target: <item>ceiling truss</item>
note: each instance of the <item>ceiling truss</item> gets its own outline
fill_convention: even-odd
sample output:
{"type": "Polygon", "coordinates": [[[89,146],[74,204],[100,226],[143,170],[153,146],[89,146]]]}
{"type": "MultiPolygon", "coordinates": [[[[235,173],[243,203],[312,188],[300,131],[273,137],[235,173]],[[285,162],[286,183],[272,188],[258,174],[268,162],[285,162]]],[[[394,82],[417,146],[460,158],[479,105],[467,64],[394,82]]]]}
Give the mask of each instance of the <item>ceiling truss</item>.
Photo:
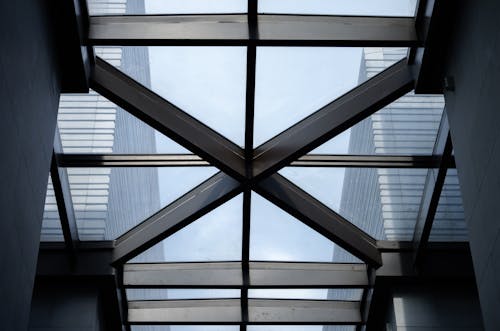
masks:
{"type": "Polygon", "coordinates": [[[125,288],[188,288],[193,287],[238,288],[242,291],[240,299],[144,302],[130,302],[125,317],[130,324],[238,324],[244,331],[247,324],[364,324],[369,313],[374,270],[384,265],[381,250],[376,240],[277,173],[286,166],[393,168],[430,168],[414,240],[417,259],[423,255],[446,170],[455,166],[448,135],[445,145],[437,145],[432,156],[402,155],[373,156],[359,155],[307,155],[310,151],[336,136],[413,89],[415,84],[415,68],[405,58],[260,146],[253,148],[253,125],[255,94],[256,52],[258,46],[332,46],[421,47],[425,43],[417,37],[414,18],[335,16],[267,15],[257,14],[257,1],[249,1],[248,15],[187,15],[90,17],[87,45],[106,45],[247,46],[247,62],[245,148],[240,147],[99,58],[95,60],[90,81],[93,89],[193,153],[189,155],[132,155],[92,154],[64,155],[56,138],[51,173],[67,249],[74,252],[78,249],[75,219],[65,167],[120,167],[217,166],[221,171],[118,238],[113,245],[112,264],[122,273],[119,282],[125,298],[125,288]],[[255,191],[369,265],[302,264],[249,261],[251,191],[255,191]],[[243,229],[242,262],[193,264],[135,265],[125,262],[243,192],[243,229]],[[363,288],[362,302],[286,300],[260,300],[248,298],[249,288],[363,288]],[[189,317],[184,320],[175,312],[179,305],[187,309],[189,317]],[[150,307],[161,311],[161,316],[152,315],[150,307]],[[263,309],[274,313],[267,317],[262,314],[263,309]],[[219,314],[221,307],[232,314],[219,314]],[[295,305],[312,309],[293,309],[295,305]],[[198,281],[185,283],[192,277],[198,281]]]}

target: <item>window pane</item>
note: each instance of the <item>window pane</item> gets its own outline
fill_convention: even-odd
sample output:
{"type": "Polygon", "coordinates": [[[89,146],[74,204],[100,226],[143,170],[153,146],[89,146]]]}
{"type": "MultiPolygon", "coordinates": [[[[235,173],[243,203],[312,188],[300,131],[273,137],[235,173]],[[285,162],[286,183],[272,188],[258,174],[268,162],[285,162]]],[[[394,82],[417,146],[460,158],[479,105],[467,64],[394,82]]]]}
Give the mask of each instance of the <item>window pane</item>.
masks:
{"type": "Polygon", "coordinates": [[[130,15],[151,14],[178,14],[201,13],[243,13],[247,11],[247,1],[241,0],[218,0],[214,1],[200,0],[184,0],[180,1],[176,0],[87,0],[90,15],[122,15],[126,14],[130,15]]]}
{"type": "Polygon", "coordinates": [[[428,155],[432,154],[444,107],[444,98],[440,95],[416,95],[411,92],[377,112],[311,152],[311,154],[338,154],[371,155],[381,154],[396,155],[400,154],[411,155],[428,155]]]}
{"type": "Polygon", "coordinates": [[[58,126],[62,145],[64,153],[107,154],[111,153],[122,154],[149,154],[162,153],[183,154],[191,153],[173,141],[97,93],[91,90],[88,94],[62,94],[60,100],[58,118],[58,126]]]}
{"type": "MultiPolygon", "coordinates": [[[[132,58],[130,66],[123,61],[106,60],[125,73],[184,111],[239,145],[243,146],[244,140],[246,81],[246,49],[242,47],[121,47],[123,60],[132,58]],[[140,60],[133,60],[136,54],[140,54],[140,60]]],[[[96,52],[105,52],[106,48],[96,48],[96,52]]]]}
{"type": "Polygon", "coordinates": [[[326,262],[361,262],[356,258],[320,234],[296,219],[275,205],[256,194],[252,192],[251,213],[250,260],[277,261],[303,261],[326,262]]]}
{"type": "Polygon", "coordinates": [[[80,240],[110,240],[115,239],[156,212],[210,177],[218,171],[212,167],[189,168],[173,167],[164,168],[68,168],[69,180],[80,240]]]}
{"type": "Polygon", "coordinates": [[[448,169],[435,217],[429,239],[431,241],[468,241],[468,233],[464,213],[462,199],[457,171],[456,169],[448,169]]]}
{"type": "Polygon", "coordinates": [[[242,222],[242,195],[239,195],[194,222],[183,228],[153,247],[131,260],[130,262],[192,262],[215,261],[232,261],[241,260],[242,222]],[[156,251],[163,251],[162,255],[152,253],[156,251]]]}
{"type": "Polygon", "coordinates": [[[236,325],[159,325],[155,326],[141,325],[131,325],[131,331],[239,331],[240,327],[236,325]]]}
{"type": "Polygon", "coordinates": [[[249,325],[247,328],[248,331],[308,331],[353,331],[357,328],[354,326],[322,325],[249,325]]]}
{"type": "Polygon", "coordinates": [[[414,16],[417,0],[358,0],[354,1],[338,0],[259,0],[259,12],[264,13],[310,14],[341,15],[370,16],[414,16]]]}
{"type": "Polygon", "coordinates": [[[408,240],[412,239],[425,181],[427,169],[390,169],[356,168],[315,168],[287,167],[280,171],[281,174],[352,223],[378,240],[408,240]]]}
{"type": "Polygon", "coordinates": [[[337,300],[360,301],[363,290],[361,289],[249,289],[248,294],[249,298],[258,298],[281,299],[299,299],[322,300],[337,300]]]}
{"type": "Polygon", "coordinates": [[[241,291],[238,289],[126,289],[127,297],[128,301],[139,300],[139,301],[146,300],[156,300],[179,299],[189,299],[234,298],[240,298],[241,291]]]}
{"type": "Polygon", "coordinates": [[[255,128],[254,147],[259,145],[323,107],[358,85],[387,66],[406,56],[406,48],[397,49],[333,47],[260,47],[257,50],[255,104],[255,128]],[[393,53],[382,60],[383,65],[373,66],[369,72],[365,69],[365,64],[370,58],[381,58],[384,51],[393,53]]]}
{"type": "Polygon", "coordinates": [[[61,223],[58,211],[57,203],[55,197],[51,177],[49,174],[48,180],[48,184],[44,208],[43,219],[42,223],[41,236],[40,241],[50,241],[55,242],[64,241],[62,230],[61,223]]]}

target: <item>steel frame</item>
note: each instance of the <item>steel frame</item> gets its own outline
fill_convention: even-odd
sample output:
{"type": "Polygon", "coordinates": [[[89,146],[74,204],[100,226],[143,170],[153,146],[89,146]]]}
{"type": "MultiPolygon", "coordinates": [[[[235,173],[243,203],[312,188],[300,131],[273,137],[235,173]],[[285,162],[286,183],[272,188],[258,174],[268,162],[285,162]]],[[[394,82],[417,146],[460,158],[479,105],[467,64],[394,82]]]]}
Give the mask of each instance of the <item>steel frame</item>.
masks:
{"type": "Polygon", "coordinates": [[[180,46],[186,45],[209,46],[338,46],[363,47],[369,46],[384,47],[414,47],[423,45],[423,41],[418,38],[414,18],[404,17],[329,16],[325,15],[281,15],[257,14],[252,7],[256,1],[250,1],[248,15],[242,14],[208,15],[198,14],[190,15],[100,16],[90,17],[87,45],[123,45],[130,46],[159,45],[180,46]]]}
{"type": "MultiPolygon", "coordinates": [[[[375,275],[384,275],[391,268],[392,262],[387,263],[387,255],[374,239],[276,173],[283,166],[407,168],[430,168],[415,234],[413,245],[416,250],[415,261],[420,262],[425,249],[447,168],[455,167],[450,139],[442,125],[432,156],[305,155],[311,150],[342,132],[414,88],[416,74],[411,61],[402,60],[262,145],[253,150],[253,116],[255,93],[256,47],[261,46],[367,46],[390,47],[398,46],[421,47],[425,44],[417,35],[414,18],[363,17],[298,15],[265,15],[257,13],[257,1],[248,1],[248,15],[188,15],[91,17],[87,45],[210,45],[214,46],[237,45],[247,47],[247,68],[245,146],[241,148],[97,57],[90,81],[92,88],[124,109],[194,153],[190,155],[64,155],[56,136],[51,172],[67,250],[74,253],[78,245],[76,222],[72,207],[66,167],[117,167],[216,166],[222,171],[120,237],[114,245],[112,263],[121,275],[126,261],[209,212],[238,194],[243,193],[243,237],[241,271],[240,325],[242,330],[255,322],[250,316],[250,301],[247,288],[258,286],[251,282],[257,265],[249,260],[251,191],[255,191],[318,231],[368,264],[368,279],[358,311],[360,317],[354,324],[363,324],[372,308],[372,288],[375,284],[375,275]]],[[[119,278],[118,285],[126,302],[127,279],[119,278]]],[[[306,282],[302,284],[288,284],[288,287],[307,286],[306,282]]],[[[272,287],[279,287],[275,280],[272,287]]]]}

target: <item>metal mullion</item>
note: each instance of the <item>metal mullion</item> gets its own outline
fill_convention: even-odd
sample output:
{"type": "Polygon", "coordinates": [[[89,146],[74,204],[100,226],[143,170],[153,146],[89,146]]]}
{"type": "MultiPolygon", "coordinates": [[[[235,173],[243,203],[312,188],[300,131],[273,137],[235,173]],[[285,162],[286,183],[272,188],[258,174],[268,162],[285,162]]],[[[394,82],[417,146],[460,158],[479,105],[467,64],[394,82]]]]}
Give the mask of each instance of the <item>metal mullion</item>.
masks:
{"type": "Polygon", "coordinates": [[[234,14],[165,15],[119,16],[91,16],[87,44],[92,45],[148,46],[246,46],[253,44],[260,46],[301,46],[402,47],[421,46],[422,44],[417,35],[414,18],[406,17],[383,17],[324,15],[262,14],[256,13],[256,2],[251,2],[248,15],[234,14]],[[252,36],[252,31],[248,29],[248,20],[254,20],[260,32],[258,37],[252,36]]]}
{"type": "Polygon", "coordinates": [[[97,57],[91,79],[91,87],[98,92],[130,113],[178,143],[240,181],[245,178],[245,166],[244,151],[238,146],[221,135],[156,94],[101,59],[97,57]]]}
{"type": "Polygon", "coordinates": [[[332,102],[303,120],[256,148],[254,155],[254,176],[259,179],[268,176],[344,131],[405,94],[411,91],[414,85],[413,74],[405,59],[403,59],[332,102]]]}
{"type": "Polygon", "coordinates": [[[258,193],[307,225],[314,229],[346,250],[355,256],[374,267],[378,267],[382,265],[381,256],[374,239],[338,214],[292,183],[279,174],[275,174],[260,181],[254,189],[258,193]]]}
{"type": "Polygon", "coordinates": [[[172,234],[231,199],[241,192],[241,188],[240,183],[223,173],[219,172],[195,188],[127,232],[118,238],[114,250],[113,264],[123,264],[128,260],[141,253],[172,234]]]}
{"type": "MultiPolygon", "coordinates": [[[[80,154],[66,154],[56,153],[58,166],[67,168],[80,167],[177,167],[181,166],[186,167],[196,167],[209,166],[211,164],[194,154],[80,154]]],[[[437,155],[344,155],[322,154],[307,154],[292,162],[289,166],[296,167],[337,167],[346,168],[351,167],[362,168],[439,168],[441,161],[441,157],[437,155]]],[[[454,158],[452,157],[448,162],[448,168],[455,168],[454,158]]]]}

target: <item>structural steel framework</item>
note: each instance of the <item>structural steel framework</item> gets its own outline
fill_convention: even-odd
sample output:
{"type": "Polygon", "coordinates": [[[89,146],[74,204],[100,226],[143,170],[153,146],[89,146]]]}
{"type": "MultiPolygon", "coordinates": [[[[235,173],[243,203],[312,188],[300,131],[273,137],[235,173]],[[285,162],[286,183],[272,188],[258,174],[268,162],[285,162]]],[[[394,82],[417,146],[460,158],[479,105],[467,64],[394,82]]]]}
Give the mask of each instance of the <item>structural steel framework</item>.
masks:
{"type": "Polygon", "coordinates": [[[447,120],[443,117],[433,154],[427,156],[405,155],[370,156],[356,155],[311,155],[307,153],[414,89],[417,66],[407,59],[403,59],[258,147],[253,149],[253,125],[255,93],[256,46],[398,46],[423,47],[426,42],[417,36],[417,18],[281,15],[257,14],[257,1],[249,0],[247,15],[187,15],[90,17],[87,45],[191,45],[242,45],[247,47],[245,148],[237,145],[99,58],[95,59],[90,80],[93,89],[130,113],[192,152],[192,155],[160,155],[62,154],[60,143],[56,139],[51,170],[52,179],[67,249],[73,254],[78,254],[78,238],[66,167],[127,167],[216,166],[221,171],[115,240],[112,251],[112,264],[121,272],[120,285],[125,296],[124,288],[235,288],[241,290],[241,298],[235,299],[141,301],[128,302],[125,324],[239,324],[244,331],[248,324],[343,324],[363,326],[367,320],[376,269],[386,267],[379,242],[276,172],[286,166],[391,168],[429,168],[413,241],[415,265],[419,262],[424,254],[447,169],[455,167],[447,120]],[[256,192],[362,260],[365,264],[284,263],[249,261],[251,190],[256,192]],[[141,264],[130,264],[126,262],[224,203],[243,192],[243,229],[242,262],[141,264]],[[274,300],[249,298],[248,291],[252,288],[360,288],[364,291],[361,301],[274,300]]]}

